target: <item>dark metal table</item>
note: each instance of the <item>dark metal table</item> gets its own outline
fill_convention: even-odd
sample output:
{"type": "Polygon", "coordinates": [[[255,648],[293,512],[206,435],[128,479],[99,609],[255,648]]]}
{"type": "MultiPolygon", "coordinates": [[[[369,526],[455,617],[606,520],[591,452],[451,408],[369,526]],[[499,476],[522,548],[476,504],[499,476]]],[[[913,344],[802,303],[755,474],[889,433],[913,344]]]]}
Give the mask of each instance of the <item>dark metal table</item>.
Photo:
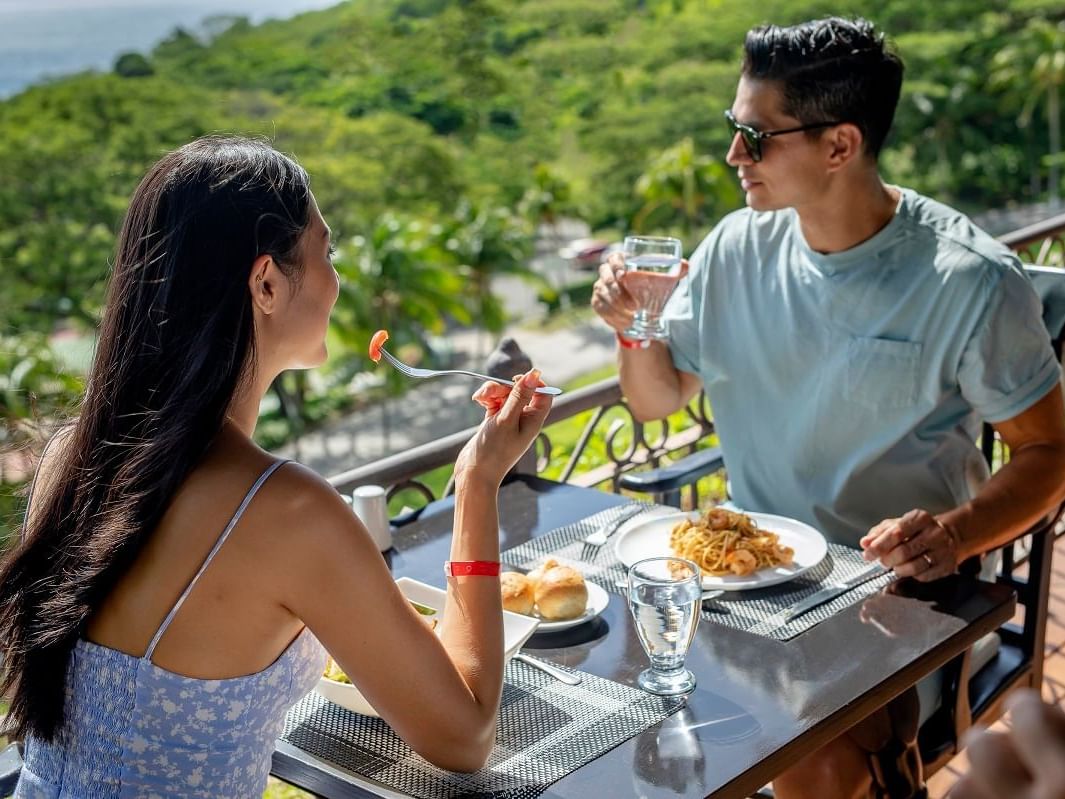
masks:
{"type": "MultiPolygon", "coordinates": [[[[551,785],[544,797],[586,799],[590,796],[692,797],[739,798],[756,791],[786,766],[820,747],[1013,616],[1015,595],[1004,587],[957,575],[931,585],[899,584],[897,594],[878,594],[857,603],[789,642],[781,642],[702,621],[686,662],[698,677],[698,687],[681,711],[551,785]]],[[[535,655],[633,686],[646,661],[622,596],[611,594],[609,606],[599,618],[561,633],[534,636],[525,647],[535,655]]],[[[504,551],[533,537],[628,500],[622,496],[521,476],[504,486],[500,495],[501,547],[504,551]]],[[[394,573],[443,586],[442,564],[449,554],[453,504],[451,498],[432,503],[413,521],[397,530],[390,562],[394,573]]],[[[318,759],[284,743],[279,743],[271,771],[282,779],[326,797],[396,796],[391,792],[370,793],[318,759]]]]}

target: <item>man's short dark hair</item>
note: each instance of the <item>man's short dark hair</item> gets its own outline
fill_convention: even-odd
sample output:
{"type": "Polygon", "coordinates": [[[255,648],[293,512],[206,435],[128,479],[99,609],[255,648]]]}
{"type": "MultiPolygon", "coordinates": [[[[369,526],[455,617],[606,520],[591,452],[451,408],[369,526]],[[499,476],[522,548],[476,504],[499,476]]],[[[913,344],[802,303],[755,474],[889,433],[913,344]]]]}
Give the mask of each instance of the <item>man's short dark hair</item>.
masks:
{"type": "Polygon", "coordinates": [[[879,153],[890,128],[901,90],[903,64],[898,55],[886,46],[884,36],[876,31],[872,23],[860,18],[852,20],[831,17],[788,27],[769,25],[753,29],[747,34],[742,74],[749,78],[776,82],[781,86],[785,112],[805,125],[828,121],[850,122],[859,127],[863,135],[865,151],[875,158],[879,153]]]}

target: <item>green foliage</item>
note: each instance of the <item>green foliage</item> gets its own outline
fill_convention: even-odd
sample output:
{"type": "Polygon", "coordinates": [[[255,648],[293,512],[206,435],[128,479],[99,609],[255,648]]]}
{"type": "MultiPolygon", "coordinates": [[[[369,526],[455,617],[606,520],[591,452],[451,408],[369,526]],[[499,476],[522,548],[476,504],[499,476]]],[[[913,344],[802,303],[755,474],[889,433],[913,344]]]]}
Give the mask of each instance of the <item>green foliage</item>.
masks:
{"type": "Polygon", "coordinates": [[[145,77],[154,74],[154,70],[149,61],[142,54],[134,52],[128,52],[122,54],[115,60],[114,71],[119,76],[128,78],[145,77]]]}
{"type": "Polygon", "coordinates": [[[33,455],[56,421],[68,417],[73,411],[83,388],[82,379],[71,373],[48,345],[43,336],[26,334],[18,337],[0,336],[0,551],[18,525],[24,500],[21,493],[35,462],[33,455]]]}
{"type": "Polygon", "coordinates": [[[687,138],[658,155],[636,182],[635,191],[645,203],[633,220],[633,226],[636,231],[671,228],[679,223],[685,238],[690,240],[694,231],[701,233],[710,217],[719,217],[738,204],[740,197],[724,163],[707,155],[697,154],[692,137],[687,138]]]}
{"type": "MultiPolygon", "coordinates": [[[[331,319],[332,334],[348,353],[344,366],[350,369],[369,365],[367,347],[374,330],[384,329],[390,332],[390,348],[407,345],[416,345],[410,353],[419,358],[429,350],[427,333],[442,334],[447,317],[469,324],[472,320],[465,293],[466,282],[444,245],[443,227],[414,217],[389,212],[370,225],[365,235],[355,235],[338,241],[335,263],[341,282],[340,296],[331,319]]],[[[396,392],[405,384],[392,370],[385,373],[396,392]]]]}
{"type": "Polygon", "coordinates": [[[261,799],[311,799],[313,795],[299,789],[271,776],[261,799]]]}
{"type": "Polygon", "coordinates": [[[673,231],[692,243],[741,200],[733,173],[722,163],[729,139],[721,113],[731,103],[746,30],[768,21],[785,25],[828,14],[868,16],[890,34],[908,65],[906,85],[882,162],[886,177],[970,210],[1040,199],[1060,178],[1060,93],[1065,52],[1060,4],[1045,0],[769,0],[756,4],[733,0],[361,0],[259,26],[231,16],[210,18],[194,32],[177,29],[149,53],[123,53],[110,74],[85,73],[51,81],[0,103],[0,275],[0,334],[48,336],[60,323],[89,331],[98,317],[115,240],[130,192],[159,155],[209,131],[265,136],[308,167],[321,209],[337,234],[344,287],[330,338],[332,358],[322,387],[292,386],[303,421],[341,406],[348,381],[365,366],[364,349],[370,332],[381,326],[431,361],[430,337],[451,323],[500,327],[501,305],[488,289],[492,275],[523,272],[530,246],[528,224],[551,226],[564,216],[580,215],[595,229],[673,231]]]}
{"type": "Polygon", "coordinates": [[[4,164],[4,178],[0,183],[0,268],[4,273],[5,290],[0,293],[0,315],[6,332],[24,331],[49,332],[58,321],[70,318],[91,326],[102,304],[107,269],[127,198],[148,165],[165,150],[215,128],[210,99],[201,91],[148,77],[128,81],[115,75],[88,75],[33,89],[0,105],[0,163],[4,164]]]}
{"type": "Polygon", "coordinates": [[[721,161],[728,141],[720,113],[731,102],[744,32],[767,19],[782,25],[831,12],[869,15],[893,36],[909,65],[908,81],[886,158],[892,178],[971,209],[1028,199],[1031,172],[1046,176],[1049,128],[1033,124],[1019,134],[1014,120],[1047,112],[1044,99],[1063,57],[1053,3],[955,0],[932,4],[911,0],[824,2],[820,0],[769,0],[755,7],[737,0],[634,2],[627,0],[473,0],[461,4],[427,0],[374,0],[253,26],[243,18],[223,17],[206,20],[199,35],[178,28],[149,54],[125,53],[110,76],[77,76],[31,90],[0,105],[0,159],[6,168],[0,198],[0,262],[25,283],[35,268],[43,281],[34,299],[18,288],[0,299],[4,319],[22,328],[42,330],[65,315],[91,322],[99,308],[105,267],[126,198],[146,165],[164,151],[208,130],[264,134],[304,160],[313,175],[321,206],[336,227],[352,234],[386,211],[447,215],[459,196],[547,216],[580,211],[593,226],[689,228],[695,236],[738,201],[733,179],[722,166],[697,214],[676,188],[663,187],[674,199],[648,197],[661,163],[682,142],[696,162],[721,161]]]}
{"type": "Polygon", "coordinates": [[[525,264],[532,251],[531,227],[523,220],[502,207],[480,207],[468,201],[463,201],[446,224],[442,235],[444,247],[469,282],[469,291],[474,319],[481,328],[493,332],[501,331],[506,320],[501,299],[492,293],[491,278],[506,274],[520,276],[531,282],[543,284],[543,280],[525,264]]]}
{"type": "Polygon", "coordinates": [[[547,164],[536,164],[531,176],[532,183],[524,193],[518,205],[518,213],[535,224],[555,225],[561,217],[578,213],[572,198],[572,186],[556,169],[547,164]]]}
{"type": "Polygon", "coordinates": [[[0,337],[0,420],[5,426],[0,432],[4,443],[15,441],[22,423],[40,417],[47,419],[65,414],[75,403],[83,387],[82,379],[70,372],[67,366],[60,361],[42,337],[30,335],[17,337],[0,337]]]}
{"type": "Polygon", "coordinates": [[[553,314],[559,311],[565,306],[577,308],[584,308],[590,303],[596,278],[592,277],[584,281],[566,286],[558,290],[548,287],[541,289],[538,295],[539,302],[543,303],[548,313],[553,314]]]}

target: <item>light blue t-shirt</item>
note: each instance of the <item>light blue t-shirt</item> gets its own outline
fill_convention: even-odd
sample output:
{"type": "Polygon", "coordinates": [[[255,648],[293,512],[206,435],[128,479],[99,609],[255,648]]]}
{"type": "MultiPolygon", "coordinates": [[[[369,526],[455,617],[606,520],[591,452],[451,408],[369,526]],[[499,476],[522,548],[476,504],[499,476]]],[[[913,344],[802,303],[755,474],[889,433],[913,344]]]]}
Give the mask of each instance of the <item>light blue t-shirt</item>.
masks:
{"type": "Polygon", "coordinates": [[[1029,408],[1057,384],[1060,370],[1040,315],[1040,303],[1015,256],[955,210],[904,189],[893,221],[869,240],[841,253],[822,255],[808,247],[793,209],[760,213],[745,209],[727,216],[692,254],[688,283],[675,294],[668,309],[671,354],[676,367],[699,376],[708,391],[735,502],[740,508],[795,517],[823,531],[830,540],[853,546],[875,523],[919,507],[936,514],[969,500],[988,474],[975,440],[981,420],[1005,421],[1029,408]]]}

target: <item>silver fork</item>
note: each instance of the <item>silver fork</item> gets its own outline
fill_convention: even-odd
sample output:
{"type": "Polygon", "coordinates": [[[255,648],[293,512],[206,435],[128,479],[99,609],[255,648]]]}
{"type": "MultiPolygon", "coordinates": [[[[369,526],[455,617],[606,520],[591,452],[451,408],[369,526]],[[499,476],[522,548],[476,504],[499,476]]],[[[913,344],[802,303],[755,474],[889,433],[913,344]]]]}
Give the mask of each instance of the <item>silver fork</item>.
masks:
{"type": "Polygon", "coordinates": [[[581,559],[587,561],[593,559],[598,551],[606,542],[610,536],[620,528],[623,524],[648,509],[644,506],[640,505],[630,509],[617,518],[605,523],[582,539],[581,559]]]}
{"type": "MultiPolygon", "coordinates": [[[[380,351],[381,355],[400,372],[412,378],[429,378],[444,375],[459,374],[497,383],[508,386],[514,386],[514,381],[466,370],[434,370],[412,367],[404,363],[393,356],[382,347],[380,351]]],[[[554,396],[563,393],[560,388],[548,386],[542,386],[535,389],[536,393],[546,394],[554,396]]]]}

